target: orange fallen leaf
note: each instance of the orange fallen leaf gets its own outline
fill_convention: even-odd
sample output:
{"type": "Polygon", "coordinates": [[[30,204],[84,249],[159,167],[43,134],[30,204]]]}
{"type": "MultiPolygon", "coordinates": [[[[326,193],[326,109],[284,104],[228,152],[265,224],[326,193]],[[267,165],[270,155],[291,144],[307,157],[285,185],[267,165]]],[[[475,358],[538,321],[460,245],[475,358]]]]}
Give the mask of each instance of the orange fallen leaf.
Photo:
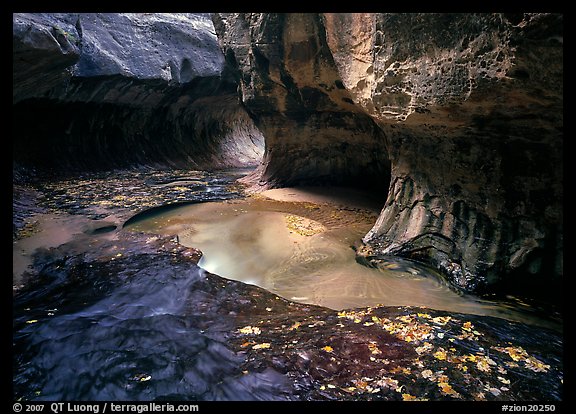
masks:
{"type": "Polygon", "coordinates": [[[446,382],[439,382],[438,385],[441,390],[441,392],[444,394],[449,395],[460,398],[460,394],[453,389],[451,385],[446,382]]]}

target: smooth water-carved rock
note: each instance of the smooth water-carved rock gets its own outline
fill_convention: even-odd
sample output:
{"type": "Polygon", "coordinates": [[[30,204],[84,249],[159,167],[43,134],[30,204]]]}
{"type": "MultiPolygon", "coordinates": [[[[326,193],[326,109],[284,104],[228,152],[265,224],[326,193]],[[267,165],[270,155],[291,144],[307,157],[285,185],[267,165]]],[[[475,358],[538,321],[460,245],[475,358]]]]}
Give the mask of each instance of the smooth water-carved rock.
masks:
{"type": "Polygon", "coordinates": [[[232,14],[214,16],[215,26],[228,63],[236,73],[241,91],[242,101],[266,138],[266,150],[262,165],[251,179],[253,183],[259,183],[263,187],[292,185],[296,184],[341,183],[356,185],[373,184],[375,180],[383,180],[379,185],[385,188],[388,184],[386,178],[389,173],[384,137],[370,117],[354,106],[349,92],[344,89],[325,40],[324,30],[318,16],[311,14],[232,14]]]}
{"type": "Polygon", "coordinates": [[[261,159],[263,148],[262,136],[239,103],[235,93],[236,87],[224,70],[224,57],[218,45],[209,14],[123,13],[82,13],[56,15],[14,14],[14,42],[22,43],[15,57],[14,113],[13,122],[15,131],[14,152],[16,161],[23,164],[59,169],[101,169],[138,164],[188,167],[241,167],[256,164],[261,159]],[[39,53],[37,43],[23,42],[31,35],[25,35],[23,27],[31,32],[45,34],[44,44],[60,37],[73,43],[73,59],[62,51],[40,68],[23,57],[39,53]],[[35,90],[29,85],[36,85],[47,77],[54,80],[35,90]],[[54,39],[50,39],[45,28],[49,23],[61,30],[52,28],[54,39]],[[72,28],[63,23],[74,22],[72,28]]]}
{"type": "Polygon", "coordinates": [[[236,70],[243,101],[266,138],[266,160],[253,181],[267,187],[322,179],[328,171],[337,183],[344,175],[360,181],[368,176],[389,194],[380,218],[364,239],[367,246],[363,254],[374,260],[390,253],[431,262],[445,273],[454,286],[465,291],[479,292],[500,287],[505,290],[524,289],[540,295],[559,286],[562,269],[562,199],[563,75],[562,14],[284,14],[218,14],[213,19],[229,65],[236,70]]]}
{"type": "Polygon", "coordinates": [[[43,13],[37,14],[24,13],[13,15],[13,103],[34,96],[41,96],[52,88],[66,82],[72,74],[68,69],[78,61],[80,54],[80,36],[78,32],[78,17],[70,14],[55,14],[43,13]]]}

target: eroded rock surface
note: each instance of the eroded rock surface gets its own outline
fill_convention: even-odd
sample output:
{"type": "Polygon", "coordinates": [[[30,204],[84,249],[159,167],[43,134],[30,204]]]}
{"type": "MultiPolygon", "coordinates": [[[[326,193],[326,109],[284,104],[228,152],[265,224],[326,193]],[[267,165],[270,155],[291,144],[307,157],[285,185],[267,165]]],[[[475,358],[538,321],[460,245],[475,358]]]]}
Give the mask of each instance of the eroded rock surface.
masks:
{"type": "Polygon", "coordinates": [[[563,17],[553,14],[262,14],[218,14],[213,19],[229,65],[237,70],[242,99],[266,139],[266,158],[253,181],[263,186],[276,186],[288,183],[321,180],[330,173],[336,182],[345,176],[379,182],[382,191],[388,191],[388,199],[376,224],[364,239],[366,247],[361,254],[376,262],[388,253],[423,260],[436,265],[459,290],[480,292],[496,288],[532,290],[533,295],[550,292],[559,287],[562,270],[563,17]]]}
{"type": "Polygon", "coordinates": [[[14,140],[14,157],[17,162],[38,167],[61,169],[101,169],[138,164],[153,165],[235,167],[253,165],[260,160],[263,149],[262,137],[238,102],[235,85],[224,71],[224,57],[219,49],[209,14],[118,13],[82,13],[53,15],[13,14],[15,47],[13,128],[18,132],[14,140]]]}
{"type": "Polygon", "coordinates": [[[287,301],[258,287],[225,279],[203,271],[195,266],[202,253],[184,247],[167,238],[123,232],[110,239],[94,237],[37,252],[30,284],[15,296],[13,312],[14,399],[35,400],[226,400],[353,400],[560,401],[563,397],[562,338],[553,331],[498,319],[407,307],[375,307],[340,312],[287,301]]]}

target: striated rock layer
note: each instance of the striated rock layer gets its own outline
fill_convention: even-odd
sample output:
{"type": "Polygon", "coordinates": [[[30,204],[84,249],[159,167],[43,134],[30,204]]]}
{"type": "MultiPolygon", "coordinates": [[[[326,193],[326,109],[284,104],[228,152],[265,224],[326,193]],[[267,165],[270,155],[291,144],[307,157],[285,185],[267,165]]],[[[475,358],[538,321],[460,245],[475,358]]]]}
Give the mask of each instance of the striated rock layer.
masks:
{"type": "Polygon", "coordinates": [[[554,14],[214,14],[213,21],[229,67],[239,83],[242,101],[266,140],[265,159],[251,181],[269,187],[324,181],[378,184],[389,195],[377,223],[365,237],[358,254],[375,266],[384,255],[394,254],[430,262],[443,271],[454,286],[465,291],[522,290],[541,296],[558,288],[562,273],[563,16],[554,14]]]}
{"type": "Polygon", "coordinates": [[[230,81],[224,67],[224,57],[218,46],[212,23],[208,14],[115,13],[83,13],[79,14],[13,14],[14,55],[13,98],[14,160],[21,164],[61,169],[98,169],[139,164],[196,167],[239,167],[257,164],[262,155],[263,147],[262,136],[239,103],[235,83],[230,81]]]}

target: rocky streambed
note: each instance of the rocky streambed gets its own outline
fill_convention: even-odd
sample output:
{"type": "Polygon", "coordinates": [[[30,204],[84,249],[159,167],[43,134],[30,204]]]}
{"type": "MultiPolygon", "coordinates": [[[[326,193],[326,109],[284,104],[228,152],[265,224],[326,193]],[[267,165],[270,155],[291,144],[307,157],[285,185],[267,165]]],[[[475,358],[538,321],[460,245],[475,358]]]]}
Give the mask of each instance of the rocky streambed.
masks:
{"type": "MultiPolygon", "coordinates": [[[[28,259],[14,267],[13,326],[13,399],[40,400],[440,400],[557,401],[563,399],[563,344],[559,314],[532,312],[532,323],[417,306],[388,306],[381,304],[350,309],[331,309],[282,297],[260,287],[217,276],[197,266],[203,253],[191,246],[185,247],[177,234],[139,233],[121,227],[137,213],[148,214],[176,207],[165,205],[229,200],[234,205],[263,202],[245,197],[235,180],[246,171],[211,172],[178,170],[164,171],[142,169],[59,177],[19,174],[14,185],[13,256],[28,259]],[[56,227],[63,237],[50,239],[56,227]]],[[[346,224],[346,217],[378,214],[361,207],[335,208],[322,204],[291,200],[293,217],[305,217],[325,225],[346,224]]],[[[309,227],[294,219],[290,227],[305,234],[309,227]]],[[[505,305],[528,314],[516,300],[505,305]]]]}

